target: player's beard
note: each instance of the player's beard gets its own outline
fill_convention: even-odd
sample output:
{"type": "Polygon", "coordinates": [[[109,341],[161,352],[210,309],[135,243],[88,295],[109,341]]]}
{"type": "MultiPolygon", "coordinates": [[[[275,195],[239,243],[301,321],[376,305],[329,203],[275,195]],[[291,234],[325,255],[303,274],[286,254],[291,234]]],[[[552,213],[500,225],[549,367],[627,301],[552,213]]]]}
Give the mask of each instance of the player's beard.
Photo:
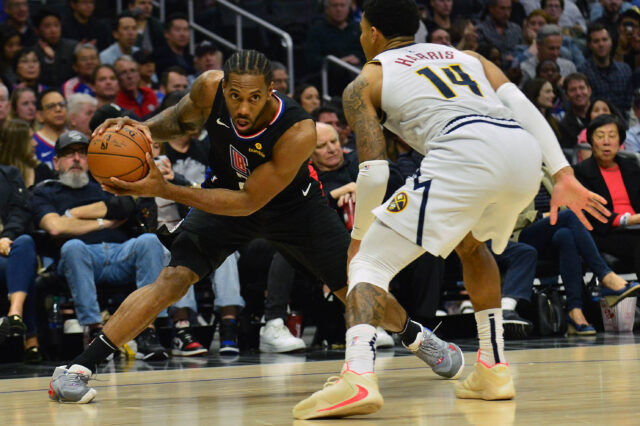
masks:
{"type": "Polygon", "coordinates": [[[89,184],[89,179],[88,172],[77,173],[73,171],[69,170],[60,174],[59,179],[62,184],[71,188],[76,189],[81,188],[89,184]]]}

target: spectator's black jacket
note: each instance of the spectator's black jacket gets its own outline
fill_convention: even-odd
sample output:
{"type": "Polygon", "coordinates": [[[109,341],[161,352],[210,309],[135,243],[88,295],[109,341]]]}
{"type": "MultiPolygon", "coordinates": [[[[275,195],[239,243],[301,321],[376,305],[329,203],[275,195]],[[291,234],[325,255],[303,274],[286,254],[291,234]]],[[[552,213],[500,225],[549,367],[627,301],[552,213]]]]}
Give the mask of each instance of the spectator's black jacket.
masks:
{"type": "Polygon", "coordinates": [[[0,165],[0,218],[2,222],[2,230],[0,233],[0,238],[6,237],[14,240],[19,236],[28,232],[31,218],[28,202],[28,193],[26,187],[19,170],[15,167],[0,165]]]}
{"type": "MultiPolygon", "coordinates": [[[[594,228],[594,232],[600,234],[605,234],[611,231],[617,214],[613,213],[613,206],[612,197],[601,173],[598,165],[594,158],[591,157],[574,166],[576,178],[588,189],[604,197],[608,201],[606,206],[612,213],[607,223],[603,223],[589,215],[588,216],[590,222],[594,228]]],[[[636,212],[640,213],[640,166],[636,158],[628,158],[617,155],[614,160],[619,166],[624,184],[627,190],[631,205],[636,212]]]]}

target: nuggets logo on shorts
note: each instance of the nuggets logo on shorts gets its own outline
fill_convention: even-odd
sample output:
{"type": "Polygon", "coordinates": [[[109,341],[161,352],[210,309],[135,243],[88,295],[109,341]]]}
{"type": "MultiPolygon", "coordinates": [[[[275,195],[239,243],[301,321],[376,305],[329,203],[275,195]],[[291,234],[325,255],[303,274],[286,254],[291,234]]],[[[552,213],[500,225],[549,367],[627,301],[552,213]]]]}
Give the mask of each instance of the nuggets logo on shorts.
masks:
{"type": "Polygon", "coordinates": [[[406,192],[400,192],[393,198],[387,207],[387,211],[394,213],[400,212],[404,210],[408,204],[408,196],[406,192]]]}

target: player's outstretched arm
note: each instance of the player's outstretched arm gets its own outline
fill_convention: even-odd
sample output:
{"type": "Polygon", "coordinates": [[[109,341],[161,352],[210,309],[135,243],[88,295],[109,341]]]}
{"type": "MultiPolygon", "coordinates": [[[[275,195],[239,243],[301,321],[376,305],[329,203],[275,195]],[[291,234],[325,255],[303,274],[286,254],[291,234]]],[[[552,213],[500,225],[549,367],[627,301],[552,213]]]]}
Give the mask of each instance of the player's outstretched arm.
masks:
{"type": "Polygon", "coordinates": [[[237,190],[183,187],[167,183],[149,154],[146,158],[150,168],[149,174],[138,182],[125,182],[112,177],[108,184],[103,184],[103,189],[118,195],[157,196],[191,206],[210,213],[231,216],[247,216],[260,209],[291,183],[304,163],[308,160],[316,145],[316,133],[313,121],[305,120],[295,124],[282,135],[274,147],[271,160],[264,163],[255,169],[246,181],[242,189],[237,190]]]}
{"type": "Polygon", "coordinates": [[[144,122],[140,122],[127,117],[123,117],[107,120],[94,131],[92,136],[99,135],[109,128],[114,127],[116,131],[126,125],[140,129],[150,141],[166,141],[185,134],[192,133],[202,128],[208,118],[218,86],[223,76],[222,71],[210,71],[203,74],[195,80],[189,93],[182,98],[178,104],[165,110],[144,122]]]}

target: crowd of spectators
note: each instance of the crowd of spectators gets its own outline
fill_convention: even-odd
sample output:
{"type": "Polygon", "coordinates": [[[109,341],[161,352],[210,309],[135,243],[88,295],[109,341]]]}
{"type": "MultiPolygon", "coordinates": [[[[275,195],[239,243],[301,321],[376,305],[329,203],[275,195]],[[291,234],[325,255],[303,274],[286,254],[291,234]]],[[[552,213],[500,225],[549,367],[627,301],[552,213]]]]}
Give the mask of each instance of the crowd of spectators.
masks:
{"type": "MultiPolygon", "coordinates": [[[[125,0],[125,10],[117,16],[97,16],[95,0],[71,0],[42,6],[23,0],[2,0],[6,20],[0,24],[0,228],[0,282],[5,282],[10,303],[6,317],[14,334],[24,336],[25,361],[42,360],[38,342],[35,284],[38,274],[51,271],[66,283],[78,323],[85,328],[88,339],[99,331],[104,321],[98,299],[99,287],[127,283],[133,288],[151,283],[167,260],[171,231],[186,214],[186,208],[167,200],[137,200],[105,194],[88,173],[86,149],[92,130],[107,118],[126,115],[143,120],[178,102],[201,72],[221,69],[227,51],[204,39],[190,52],[190,24],[185,14],[171,12],[163,22],[156,18],[151,0],[125,0]]],[[[544,181],[534,207],[527,211],[506,252],[496,258],[504,276],[503,299],[507,329],[520,338],[529,334],[532,324],[517,313],[520,303],[530,300],[538,258],[555,258],[566,290],[568,319],[574,332],[587,335],[594,330],[582,310],[583,264],[601,280],[604,294],[616,302],[636,291],[635,286],[614,273],[601,256],[600,250],[627,263],[638,274],[640,250],[632,227],[638,220],[638,180],[636,159],[620,158],[640,151],[640,11],[635,3],[607,0],[593,3],[570,0],[432,0],[418,2],[423,17],[416,39],[480,52],[503,69],[545,116],[584,184],[606,196],[614,213],[611,222],[589,233],[568,210],[561,214],[561,226],[555,229],[548,224],[549,179],[544,181]],[[590,126],[602,122],[601,126],[616,127],[618,141],[590,126]]],[[[319,73],[326,55],[334,55],[350,66],[361,67],[366,61],[359,42],[360,0],[302,0],[313,12],[296,58],[296,87],[291,87],[287,67],[273,57],[274,88],[296,100],[318,122],[318,145],[309,163],[323,185],[327,201],[350,228],[356,195],[357,156],[353,134],[343,115],[339,95],[354,74],[337,67],[330,68],[330,101],[321,96],[319,73]]],[[[287,328],[287,306],[299,305],[292,287],[294,267],[272,252],[266,256],[272,271],[264,279],[267,296],[261,307],[267,324],[259,334],[260,349],[279,352],[305,347],[294,328],[287,328]]],[[[414,318],[428,318],[442,312],[443,260],[425,254],[399,275],[391,286],[414,318]]],[[[235,253],[207,280],[215,296],[215,310],[220,322],[220,353],[238,353],[238,324],[244,308],[241,253],[235,253]]],[[[154,155],[166,179],[180,185],[200,185],[205,175],[209,142],[205,130],[163,144],[153,143],[154,155]]],[[[207,351],[193,337],[189,327],[201,321],[193,291],[162,316],[171,318],[175,337],[170,351],[161,346],[152,325],[135,340],[142,358],[162,358],[169,355],[198,355],[207,351]]],[[[422,157],[394,135],[387,134],[391,176],[389,194],[417,169],[422,157]]],[[[215,4],[202,1],[202,16],[218,16],[215,4]]],[[[322,335],[315,341],[338,342],[342,337],[322,335]]],[[[330,321],[342,322],[340,309],[334,310],[330,321]]],[[[278,16],[277,22],[296,21],[298,16],[278,16]]]]}

